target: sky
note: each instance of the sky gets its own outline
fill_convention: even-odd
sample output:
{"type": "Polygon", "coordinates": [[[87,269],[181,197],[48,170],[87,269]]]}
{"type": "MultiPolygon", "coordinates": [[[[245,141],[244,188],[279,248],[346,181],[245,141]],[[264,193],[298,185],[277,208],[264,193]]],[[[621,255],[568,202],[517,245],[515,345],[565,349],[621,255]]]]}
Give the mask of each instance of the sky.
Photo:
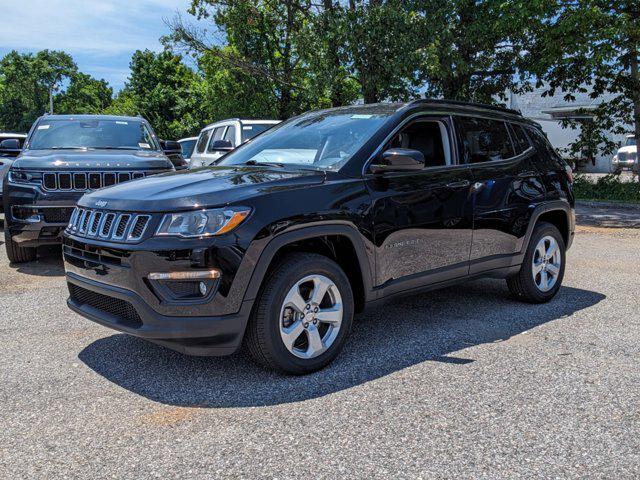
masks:
{"type": "Polygon", "coordinates": [[[186,19],[190,18],[186,12],[191,0],[0,0],[0,13],[2,24],[0,31],[0,57],[12,50],[17,50],[22,53],[33,52],[44,49],[63,50],[72,55],[81,71],[99,79],[105,79],[116,91],[123,87],[128,75],[128,67],[131,56],[135,50],[147,48],[156,51],[163,49],[158,39],[169,31],[165,22],[180,12],[186,19]]]}

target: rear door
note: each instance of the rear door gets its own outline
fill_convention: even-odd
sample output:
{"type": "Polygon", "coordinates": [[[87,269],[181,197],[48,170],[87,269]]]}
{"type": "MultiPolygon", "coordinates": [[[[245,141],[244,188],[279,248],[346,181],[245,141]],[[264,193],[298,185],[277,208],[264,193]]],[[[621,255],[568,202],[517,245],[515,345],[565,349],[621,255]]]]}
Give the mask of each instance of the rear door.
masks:
{"type": "Polygon", "coordinates": [[[425,157],[425,169],[418,171],[377,174],[365,173],[365,180],[372,199],[371,217],[376,253],[377,286],[386,286],[385,294],[459,277],[467,276],[472,234],[472,212],[469,200],[471,179],[468,166],[457,164],[451,120],[447,117],[424,116],[411,121],[402,128],[381,148],[380,153],[389,148],[408,148],[422,151],[425,157]]]}
{"type": "Polygon", "coordinates": [[[502,119],[456,116],[456,123],[459,146],[464,162],[469,166],[473,183],[473,237],[470,258],[470,275],[490,269],[510,266],[515,254],[520,251],[533,205],[543,199],[545,191],[534,163],[535,151],[531,146],[512,141],[513,134],[510,125],[502,119]]]}

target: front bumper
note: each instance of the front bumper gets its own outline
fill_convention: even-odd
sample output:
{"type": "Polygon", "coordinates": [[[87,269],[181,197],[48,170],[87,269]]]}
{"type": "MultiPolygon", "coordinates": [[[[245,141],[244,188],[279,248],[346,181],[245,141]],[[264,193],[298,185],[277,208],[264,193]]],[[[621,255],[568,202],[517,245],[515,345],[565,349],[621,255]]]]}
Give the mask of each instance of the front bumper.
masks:
{"type": "Polygon", "coordinates": [[[233,354],[240,346],[251,309],[251,302],[244,302],[238,314],[217,316],[169,316],[160,314],[153,309],[135,292],[78,276],[68,272],[67,278],[70,294],[67,303],[71,309],[86,318],[107,327],[148,340],[189,355],[204,356],[219,356],[233,354]]]}

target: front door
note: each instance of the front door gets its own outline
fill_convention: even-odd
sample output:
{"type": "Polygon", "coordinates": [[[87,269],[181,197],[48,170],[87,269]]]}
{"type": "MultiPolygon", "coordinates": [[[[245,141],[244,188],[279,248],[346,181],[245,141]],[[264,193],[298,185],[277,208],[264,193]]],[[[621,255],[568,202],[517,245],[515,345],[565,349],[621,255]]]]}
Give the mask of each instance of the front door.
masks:
{"type": "Polygon", "coordinates": [[[366,174],[366,181],[372,200],[371,218],[376,252],[376,285],[386,287],[386,294],[467,275],[472,237],[472,211],[470,201],[471,178],[468,166],[457,165],[450,118],[421,117],[405,125],[381,150],[398,147],[419,150],[425,155],[425,170],[398,173],[366,174]]]}

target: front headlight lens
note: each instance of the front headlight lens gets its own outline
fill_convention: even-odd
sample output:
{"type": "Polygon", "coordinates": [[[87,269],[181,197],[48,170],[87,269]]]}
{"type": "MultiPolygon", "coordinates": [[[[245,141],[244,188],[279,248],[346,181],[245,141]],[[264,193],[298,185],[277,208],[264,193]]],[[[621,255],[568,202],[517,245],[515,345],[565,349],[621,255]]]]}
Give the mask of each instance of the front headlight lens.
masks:
{"type": "Polygon", "coordinates": [[[42,172],[33,172],[17,170],[9,170],[8,175],[8,180],[13,183],[32,183],[40,181],[42,178],[42,172]]]}
{"type": "Polygon", "coordinates": [[[176,236],[189,238],[195,237],[221,235],[230,232],[243,222],[248,216],[252,209],[245,207],[229,207],[227,208],[203,210],[165,214],[155,235],[164,236],[176,236]]]}

